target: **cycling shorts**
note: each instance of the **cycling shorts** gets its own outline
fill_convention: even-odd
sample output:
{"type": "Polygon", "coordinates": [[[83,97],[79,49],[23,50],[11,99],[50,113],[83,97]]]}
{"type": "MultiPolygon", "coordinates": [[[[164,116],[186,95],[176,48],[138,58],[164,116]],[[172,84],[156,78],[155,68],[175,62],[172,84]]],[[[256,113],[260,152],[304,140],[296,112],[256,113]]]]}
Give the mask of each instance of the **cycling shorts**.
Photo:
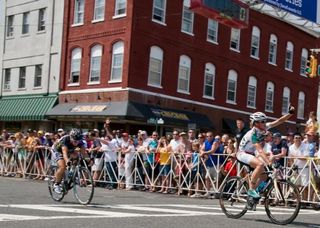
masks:
{"type": "Polygon", "coordinates": [[[250,162],[255,158],[255,155],[253,154],[247,153],[243,151],[239,151],[236,156],[237,156],[237,159],[241,162],[246,164],[250,166],[250,162]]]}

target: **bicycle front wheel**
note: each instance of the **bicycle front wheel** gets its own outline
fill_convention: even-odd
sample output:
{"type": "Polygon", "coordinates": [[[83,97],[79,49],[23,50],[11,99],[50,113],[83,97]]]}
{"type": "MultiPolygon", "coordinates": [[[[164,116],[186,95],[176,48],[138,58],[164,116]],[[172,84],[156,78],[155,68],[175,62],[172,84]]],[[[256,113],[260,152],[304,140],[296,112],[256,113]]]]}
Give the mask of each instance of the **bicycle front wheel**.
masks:
{"type": "Polygon", "coordinates": [[[276,185],[272,185],[269,189],[266,194],[265,205],[265,209],[268,216],[273,223],[281,225],[285,225],[290,223],[294,221],[298,214],[301,206],[301,201],[299,192],[297,188],[294,184],[289,181],[285,180],[277,180],[276,185]]]}
{"type": "Polygon", "coordinates": [[[73,181],[73,189],[75,197],[79,203],[85,205],[90,203],[93,197],[94,191],[94,186],[93,179],[90,172],[87,168],[83,167],[80,167],[76,173],[74,174],[73,181]]]}
{"type": "Polygon", "coordinates": [[[246,181],[242,180],[242,178],[238,177],[229,177],[225,182],[221,188],[219,203],[221,208],[223,212],[227,217],[236,219],[242,217],[247,211],[247,197],[248,185],[246,181]]]}
{"type": "MultiPolygon", "coordinates": [[[[51,198],[55,201],[60,201],[64,198],[65,192],[66,191],[62,190],[61,193],[56,193],[54,189],[55,178],[55,174],[58,168],[57,166],[52,166],[48,169],[47,173],[48,181],[48,187],[51,198]]],[[[62,182],[63,184],[63,181],[62,182]]]]}

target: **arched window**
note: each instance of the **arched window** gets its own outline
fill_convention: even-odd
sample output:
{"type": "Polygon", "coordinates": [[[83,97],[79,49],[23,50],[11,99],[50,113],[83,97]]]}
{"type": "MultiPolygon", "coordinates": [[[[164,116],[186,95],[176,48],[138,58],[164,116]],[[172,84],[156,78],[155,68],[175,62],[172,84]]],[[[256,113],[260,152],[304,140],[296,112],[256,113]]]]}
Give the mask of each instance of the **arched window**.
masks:
{"type": "Polygon", "coordinates": [[[276,64],[277,54],[277,36],[276,36],[273,34],[270,35],[269,46],[269,57],[268,59],[269,63],[274,65],[276,64]]]}
{"type": "Polygon", "coordinates": [[[214,98],[214,92],[215,74],[215,67],[214,65],[210,63],[206,63],[205,67],[204,76],[204,89],[203,96],[206,98],[214,98]]]}
{"type": "Polygon", "coordinates": [[[236,99],[237,81],[237,72],[233,70],[229,70],[228,76],[227,87],[227,101],[225,102],[234,104],[236,103],[236,99]]]}
{"type": "Polygon", "coordinates": [[[298,103],[297,118],[302,119],[304,119],[304,115],[305,99],[305,93],[301,91],[299,92],[298,103]]]}
{"type": "Polygon", "coordinates": [[[256,107],[256,98],[257,84],[257,80],[254,76],[250,76],[249,79],[248,86],[247,103],[247,107],[254,108],[256,107]]]}
{"type": "Polygon", "coordinates": [[[72,83],[79,83],[80,81],[80,73],[81,67],[82,49],[80,48],[76,48],[72,50],[71,57],[71,65],[70,70],[71,68],[70,74],[70,78],[69,82],[72,83]]]}
{"type": "Polygon", "coordinates": [[[285,87],[283,91],[282,106],[282,114],[287,114],[288,112],[290,101],[290,89],[287,87],[285,87]]]}
{"type": "Polygon", "coordinates": [[[274,104],[273,106],[274,100],[274,84],[272,82],[268,82],[267,84],[266,91],[266,95],[265,110],[270,112],[274,112],[273,111],[274,104]]]}
{"type": "Polygon", "coordinates": [[[300,71],[300,75],[305,76],[306,76],[306,67],[308,56],[308,50],[305,48],[303,48],[301,54],[301,60],[300,71]]]}
{"type": "Polygon", "coordinates": [[[150,50],[149,66],[148,85],[151,86],[161,87],[162,74],[163,58],[163,50],[160,48],[156,46],[152,46],[150,50]]]}
{"type": "Polygon", "coordinates": [[[294,46],[291,41],[287,42],[286,50],[285,65],[285,69],[288,70],[292,71],[293,61],[293,56],[294,46]]]}
{"type": "Polygon", "coordinates": [[[102,46],[100,45],[95,45],[95,46],[91,48],[91,52],[90,69],[90,75],[89,82],[100,82],[101,66],[102,48],[102,46]]]}
{"type": "Polygon", "coordinates": [[[187,56],[184,55],[180,56],[179,66],[178,85],[178,90],[176,91],[183,93],[189,93],[190,76],[191,66],[191,59],[187,56]]]}
{"type": "Polygon", "coordinates": [[[255,58],[259,58],[259,53],[260,37],[260,29],[258,27],[254,26],[253,26],[252,30],[251,47],[251,57],[255,58]]]}
{"type": "Polygon", "coordinates": [[[123,63],[124,49],[124,44],[121,40],[113,45],[112,52],[112,57],[111,76],[111,81],[114,82],[121,82],[122,80],[123,63]]]}

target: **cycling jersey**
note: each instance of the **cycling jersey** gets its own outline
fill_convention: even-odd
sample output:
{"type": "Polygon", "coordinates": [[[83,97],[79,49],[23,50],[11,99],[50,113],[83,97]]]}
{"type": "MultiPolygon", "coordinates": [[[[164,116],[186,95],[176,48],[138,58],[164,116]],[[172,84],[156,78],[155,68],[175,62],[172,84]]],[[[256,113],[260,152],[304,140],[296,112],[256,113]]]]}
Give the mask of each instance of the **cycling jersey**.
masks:
{"type": "Polygon", "coordinates": [[[65,137],[64,135],[54,147],[55,157],[55,159],[56,161],[61,160],[63,160],[62,149],[63,147],[67,147],[68,149],[68,155],[74,153],[75,149],[78,148],[85,148],[85,146],[83,140],[79,140],[77,145],[75,146],[71,143],[71,139],[69,135],[65,135],[65,137]]]}

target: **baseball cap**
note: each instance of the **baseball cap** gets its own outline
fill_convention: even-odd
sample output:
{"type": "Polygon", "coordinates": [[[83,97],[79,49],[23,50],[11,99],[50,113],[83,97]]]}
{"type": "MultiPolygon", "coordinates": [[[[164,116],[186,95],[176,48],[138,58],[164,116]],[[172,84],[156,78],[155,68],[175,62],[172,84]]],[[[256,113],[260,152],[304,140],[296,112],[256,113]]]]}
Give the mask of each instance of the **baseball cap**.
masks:
{"type": "Polygon", "coordinates": [[[147,135],[147,132],[145,131],[141,131],[140,134],[143,135],[147,135]]]}
{"type": "Polygon", "coordinates": [[[46,136],[50,136],[50,133],[46,132],[45,135],[46,136]]]}
{"type": "Polygon", "coordinates": [[[281,138],[282,137],[281,133],[277,132],[273,134],[273,137],[281,138]]]}
{"type": "Polygon", "coordinates": [[[65,131],[61,128],[57,130],[59,131],[57,132],[61,132],[65,131]]]}
{"type": "Polygon", "coordinates": [[[43,136],[44,133],[41,129],[40,131],[39,129],[38,134],[42,134],[43,136]]]}
{"type": "Polygon", "coordinates": [[[122,136],[127,137],[128,135],[128,133],[122,133],[122,136]]]}

